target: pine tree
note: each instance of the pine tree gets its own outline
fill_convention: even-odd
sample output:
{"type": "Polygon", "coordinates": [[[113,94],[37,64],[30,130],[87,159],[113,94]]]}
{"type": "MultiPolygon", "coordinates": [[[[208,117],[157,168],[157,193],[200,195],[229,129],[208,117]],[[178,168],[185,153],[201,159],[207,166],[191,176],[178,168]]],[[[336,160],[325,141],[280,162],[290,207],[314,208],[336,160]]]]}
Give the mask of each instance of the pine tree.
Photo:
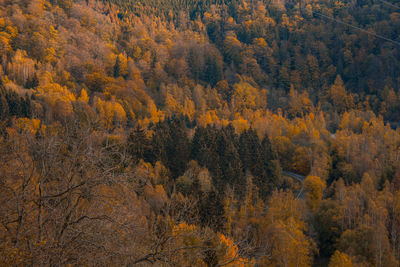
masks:
{"type": "Polygon", "coordinates": [[[263,153],[261,145],[259,138],[257,134],[252,128],[247,131],[243,132],[240,138],[239,152],[243,166],[244,171],[250,171],[254,178],[253,180],[255,184],[259,189],[262,196],[266,196],[267,186],[266,188],[267,176],[267,170],[264,164],[265,159],[263,157],[263,153]]]}
{"type": "Polygon", "coordinates": [[[186,165],[189,160],[190,156],[190,142],[187,135],[184,120],[176,118],[172,118],[167,120],[163,122],[158,123],[155,128],[155,132],[152,139],[152,145],[154,149],[155,159],[160,161],[170,170],[173,177],[176,178],[184,173],[186,165]]]}
{"type": "Polygon", "coordinates": [[[227,183],[233,187],[234,187],[236,193],[243,194],[243,189],[246,183],[242,171],[241,163],[239,155],[236,144],[237,144],[237,137],[232,126],[229,126],[218,131],[216,143],[217,147],[216,151],[219,156],[219,160],[222,173],[222,180],[218,181],[218,188],[222,191],[227,183]]]}
{"type": "Polygon", "coordinates": [[[4,91],[0,90],[0,119],[2,120],[8,117],[9,115],[9,108],[8,103],[6,99],[4,94],[2,92],[4,91]]]}
{"type": "Polygon", "coordinates": [[[142,159],[146,162],[154,162],[154,158],[152,148],[150,142],[146,136],[146,135],[145,131],[138,126],[131,132],[128,138],[128,150],[129,152],[132,156],[135,163],[137,163],[142,159]]]}
{"type": "Polygon", "coordinates": [[[272,148],[270,141],[267,135],[263,138],[263,140],[261,145],[262,147],[262,156],[264,167],[266,171],[267,179],[268,194],[269,194],[273,191],[272,190],[280,186],[281,184],[281,167],[276,155],[272,148]]]}
{"type": "Polygon", "coordinates": [[[30,89],[35,88],[38,86],[39,86],[39,80],[36,73],[35,73],[32,78],[28,79],[26,83],[25,82],[25,87],[30,89]]]}
{"type": "Polygon", "coordinates": [[[31,101],[28,95],[26,95],[24,99],[21,101],[23,102],[22,109],[22,116],[29,118],[32,117],[32,108],[31,101]]]}
{"type": "Polygon", "coordinates": [[[120,76],[121,66],[121,61],[119,55],[118,57],[117,55],[116,60],[114,67],[113,73],[116,78],[120,76]]]}
{"type": "Polygon", "coordinates": [[[221,173],[219,165],[219,157],[216,151],[216,134],[217,130],[209,124],[206,128],[202,127],[197,127],[192,141],[191,158],[196,160],[201,166],[205,167],[213,174],[213,178],[220,177],[221,173]]]}
{"type": "Polygon", "coordinates": [[[21,116],[22,113],[23,115],[23,106],[22,108],[23,103],[23,99],[20,97],[14,92],[8,91],[10,92],[6,92],[6,97],[8,104],[11,117],[12,116],[21,116]]]}

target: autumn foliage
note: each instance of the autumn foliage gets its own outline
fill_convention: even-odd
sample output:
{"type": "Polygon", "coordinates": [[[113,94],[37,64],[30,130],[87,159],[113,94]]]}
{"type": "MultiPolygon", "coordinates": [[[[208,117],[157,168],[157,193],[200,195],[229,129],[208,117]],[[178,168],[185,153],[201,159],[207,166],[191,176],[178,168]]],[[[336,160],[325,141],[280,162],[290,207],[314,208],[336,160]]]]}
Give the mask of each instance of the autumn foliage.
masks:
{"type": "Polygon", "coordinates": [[[385,1],[297,1],[143,0],[0,0],[0,266],[313,266],[399,266],[400,250],[400,52],[398,33],[400,16],[395,4],[385,1]]]}

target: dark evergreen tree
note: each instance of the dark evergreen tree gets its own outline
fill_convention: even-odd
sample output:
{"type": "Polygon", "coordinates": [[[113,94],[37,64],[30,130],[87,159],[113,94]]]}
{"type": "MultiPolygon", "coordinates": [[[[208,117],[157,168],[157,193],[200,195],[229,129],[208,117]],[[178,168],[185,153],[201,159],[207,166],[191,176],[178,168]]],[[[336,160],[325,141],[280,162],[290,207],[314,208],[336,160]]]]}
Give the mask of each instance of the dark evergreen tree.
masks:
{"type": "Polygon", "coordinates": [[[0,91],[0,119],[2,120],[8,117],[9,115],[9,108],[8,103],[3,90],[1,88],[0,91]]]}
{"type": "Polygon", "coordinates": [[[27,94],[23,100],[22,111],[23,116],[28,117],[28,118],[32,117],[32,110],[31,101],[28,95],[27,94]]]}
{"type": "Polygon", "coordinates": [[[222,192],[224,189],[226,184],[230,185],[234,188],[236,193],[242,194],[245,186],[245,181],[244,176],[242,170],[241,163],[238,151],[235,142],[238,138],[231,126],[218,131],[216,146],[217,144],[217,153],[219,157],[220,166],[222,174],[222,179],[217,181],[216,185],[218,189],[222,192]]]}
{"type": "Polygon", "coordinates": [[[341,216],[340,212],[340,208],[336,202],[327,200],[323,202],[321,206],[313,218],[313,223],[317,236],[319,242],[320,254],[325,257],[329,257],[333,254],[335,250],[335,246],[339,240],[340,236],[342,233],[339,218],[341,216]]]}
{"type": "Polygon", "coordinates": [[[262,156],[264,167],[266,171],[267,181],[268,194],[272,193],[273,190],[281,185],[281,167],[277,158],[276,154],[273,150],[269,139],[267,135],[263,138],[262,145],[262,156]]]}
{"type": "Polygon", "coordinates": [[[14,92],[9,91],[9,92],[6,93],[6,97],[8,104],[11,117],[12,116],[17,116],[23,114],[23,100],[14,92]]]}
{"type": "Polygon", "coordinates": [[[264,154],[260,142],[259,138],[257,134],[254,130],[250,129],[242,133],[240,137],[240,142],[239,151],[244,171],[250,171],[254,178],[253,180],[255,184],[259,189],[260,194],[264,197],[267,193],[267,189],[266,185],[267,179],[267,170],[265,164],[264,154]]]}
{"type": "Polygon", "coordinates": [[[172,177],[176,178],[184,173],[188,161],[190,157],[190,142],[187,135],[184,120],[176,118],[173,118],[157,124],[155,128],[155,132],[152,139],[152,144],[154,151],[155,159],[160,161],[171,171],[172,177]]]}
{"type": "Polygon", "coordinates": [[[170,133],[167,125],[165,122],[161,122],[157,124],[156,124],[152,138],[151,144],[153,148],[154,158],[154,160],[160,160],[165,166],[168,160],[166,150],[167,143],[171,141],[170,133]]]}
{"type": "Polygon", "coordinates": [[[116,62],[114,66],[113,73],[114,77],[119,77],[120,75],[121,67],[121,63],[120,58],[118,55],[116,58],[116,62]]]}
{"type": "Polygon", "coordinates": [[[218,22],[214,22],[214,21],[208,24],[207,25],[207,32],[209,37],[212,42],[218,45],[222,45],[223,37],[221,26],[218,22]]]}
{"type": "Polygon", "coordinates": [[[129,134],[128,141],[128,150],[129,152],[132,156],[134,163],[138,163],[141,159],[147,162],[152,162],[154,161],[154,157],[150,141],[147,137],[145,131],[139,127],[137,127],[129,134]]]}
{"type": "Polygon", "coordinates": [[[191,158],[196,160],[201,166],[205,166],[214,176],[220,174],[219,161],[219,157],[216,151],[216,131],[217,131],[214,127],[208,126],[206,128],[198,127],[195,132],[192,142],[191,158]]]}
{"type": "Polygon", "coordinates": [[[239,152],[240,156],[243,166],[244,169],[253,170],[255,164],[260,160],[261,156],[261,147],[259,139],[257,133],[251,129],[247,130],[249,131],[245,131],[240,135],[239,146],[239,152]]]}
{"type": "Polygon", "coordinates": [[[31,101],[28,95],[24,97],[19,96],[18,94],[12,91],[8,91],[1,87],[0,88],[0,119],[4,119],[10,116],[21,117],[26,117],[30,118],[32,115],[32,108],[31,101]]]}
{"type": "Polygon", "coordinates": [[[37,76],[36,73],[35,73],[33,77],[27,80],[26,84],[25,82],[25,87],[28,88],[37,88],[35,87],[39,86],[39,81],[37,76]]]}
{"type": "Polygon", "coordinates": [[[206,57],[205,62],[204,80],[210,84],[211,86],[215,86],[223,77],[223,64],[222,59],[217,49],[211,49],[208,53],[206,57]]]}

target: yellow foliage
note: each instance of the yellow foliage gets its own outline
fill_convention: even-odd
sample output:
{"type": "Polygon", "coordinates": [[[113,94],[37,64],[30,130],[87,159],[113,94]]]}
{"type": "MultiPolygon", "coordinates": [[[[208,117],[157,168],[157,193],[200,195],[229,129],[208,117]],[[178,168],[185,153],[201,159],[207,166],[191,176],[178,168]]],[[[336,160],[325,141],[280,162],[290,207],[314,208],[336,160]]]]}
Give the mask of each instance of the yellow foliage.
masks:
{"type": "MultiPolygon", "coordinates": [[[[153,209],[159,211],[164,205],[168,200],[168,197],[162,185],[157,185],[154,187],[149,184],[145,186],[144,193],[146,197],[146,200],[150,205],[153,209]]],[[[153,173],[152,176],[154,177],[153,173]]]]}
{"type": "Polygon", "coordinates": [[[267,227],[266,231],[267,237],[270,241],[268,249],[270,254],[269,261],[265,264],[268,266],[311,266],[312,264],[314,245],[312,241],[308,239],[304,233],[305,225],[302,219],[302,209],[299,201],[295,198],[291,192],[275,191],[269,200],[268,207],[269,205],[266,221],[267,227]]]}
{"type": "Polygon", "coordinates": [[[290,109],[289,107],[289,112],[293,117],[300,116],[304,116],[304,114],[306,114],[311,111],[312,107],[312,102],[309,98],[309,94],[305,91],[300,93],[296,90],[295,89],[293,85],[291,85],[289,95],[289,103],[290,109]]]}
{"type": "Polygon", "coordinates": [[[294,30],[294,29],[296,25],[296,21],[291,21],[289,17],[284,13],[281,18],[281,25],[288,28],[290,30],[294,30]]]}
{"type": "Polygon", "coordinates": [[[32,78],[34,76],[35,70],[35,61],[27,57],[27,55],[26,51],[21,50],[17,50],[12,60],[12,62],[9,62],[7,67],[8,71],[9,78],[17,82],[21,85],[24,85],[27,80],[32,78]]]}
{"type": "Polygon", "coordinates": [[[49,83],[44,85],[37,88],[37,97],[43,99],[49,106],[53,108],[53,111],[60,115],[69,115],[73,113],[73,108],[71,102],[76,100],[75,95],[68,90],[67,88],[56,83],[49,83]]]}
{"type": "Polygon", "coordinates": [[[250,126],[249,122],[245,119],[243,119],[240,115],[239,117],[231,122],[237,133],[241,133],[246,130],[248,130],[250,126]]]}
{"type": "Polygon", "coordinates": [[[58,31],[55,29],[53,25],[50,25],[48,31],[48,35],[49,33],[50,38],[56,39],[58,35],[58,31]]]}
{"type": "Polygon", "coordinates": [[[186,249],[177,250],[176,254],[179,262],[182,266],[207,266],[200,257],[196,256],[196,252],[200,246],[202,241],[197,228],[195,225],[189,225],[184,222],[174,226],[172,230],[172,235],[175,239],[174,247],[179,248],[185,248],[194,247],[196,248],[184,250],[186,249]]]}
{"type": "Polygon", "coordinates": [[[331,258],[329,263],[329,267],[353,267],[353,265],[351,259],[348,255],[337,250],[336,250],[334,254],[331,258]]]}
{"type": "Polygon", "coordinates": [[[190,120],[193,120],[195,111],[195,106],[194,102],[187,97],[186,98],[184,104],[183,110],[183,114],[187,116],[190,120]]]}
{"type": "Polygon", "coordinates": [[[53,83],[53,79],[52,74],[48,71],[44,71],[46,72],[41,73],[39,77],[39,82],[40,86],[42,86],[46,85],[50,83],[53,83]]]}
{"type": "Polygon", "coordinates": [[[162,111],[157,109],[156,105],[154,104],[153,100],[149,100],[149,101],[147,105],[147,112],[148,112],[150,116],[150,120],[155,124],[164,119],[164,115],[162,111]]]}
{"type": "Polygon", "coordinates": [[[256,102],[258,95],[258,90],[249,84],[250,83],[243,82],[239,83],[238,83],[233,86],[234,90],[232,101],[233,105],[238,112],[243,111],[246,109],[254,109],[256,106],[256,102]]]}
{"type": "Polygon", "coordinates": [[[203,16],[204,16],[204,19],[208,19],[212,17],[212,15],[210,13],[206,12],[205,12],[203,16]]]}
{"type": "Polygon", "coordinates": [[[54,47],[50,47],[45,50],[44,61],[47,62],[52,63],[56,62],[57,58],[56,60],[56,51],[54,47]]]}
{"type": "Polygon", "coordinates": [[[240,48],[242,45],[240,41],[234,36],[232,35],[228,35],[225,39],[225,45],[228,52],[232,53],[232,49],[236,48],[234,47],[240,48]]]}
{"type": "Polygon", "coordinates": [[[353,101],[352,96],[347,94],[346,88],[344,87],[344,83],[340,76],[338,75],[335,80],[334,84],[331,87],[329,93],[330,96],[334,106],[338,111],[338,112],[342,112],[352,107],[353,103],[353,101]]]}
{"type": "Polygon", "coordinates": [[[119,63],[119,74],[120,76],[124,76],[128,74],[128,60],[126,56],[122,54],[120,54],[116,56],[116,59],[119,63]]]}
{"type": "Polygon", "coordinates": [[[67,88],[60,85],[56,83],[51,83],[44,86],[41,86],[37,88],[37,92],[42,96],[46,96],[52,99],[59,98],[65,101],[75,101],[76,99],[73,93],[70,92],[67,88]]]}
{"type": "Polygon", "coordinates": [[[226,236],[222,234],[218,234],[220,252],[222,252],[222,255],[220,257],[219,264],[225,266],[232,267],[236,267],[253,266],[254,264],[250,261],[244,259],[240,257],[238,253],[238,249],[237,245],[233,242],[233,240],[226,236]]]}
{"type": "Polygon", "coordinates": [[[182,105],[175,99],[173,95],[168,92],[166,93],[165,102],[166,110],[170,116],[174,114],[175,113],[179,114],[182,113],[183,109],[182,105]]]}
{"type": "Polygon", "coordinates": [[[267,218],[267,223],[273,223],[279,220],[286,223],[292,218],[295,220],[290,223],[296,223],[297,227],[304,230],[304,224],[301,220],[302,214],[302,209],[298,200],[294,198],[293,194],[291,192],[275,191],[271,197],[268,204],[269,208],[267,218]]]}
{"type": "Polygon", "coordinates": [[[269,17],[265,17],[265,18],[264,20],[267,25],[274,27],[276,26],[276,22],[273,18],[269,17]]]}
{"type": "Polygon", "coordinates": [[[197,120],[199,125],[203,127],[205,127],[210,124],[213,125],[218,125],[219,121],[219,119],[214,110],[210,110],[205,113],[199,116],[198,120],[197,120]]]}
{"type": "Polygon", "coordinates": [[[307,174],[311,171],[311,156],[312,152],[311,148],[303,146],[297,146],[292,156],[292,159],[293,163],[292,162],[293,167],[298,173],[307,174]]]}
{"type": "Polygon", "coordinates": [[[126,113],[122,106],[117,102],[104,101],[97,97],[95,97],[94,101],[94,105],[99,114],[102,119],[105,126],[109,129],[113,128],[113,126],[117,124],[124,123],[126,120],[126,113]]]}
{"type": "Polygon", "coordinates": [[[308,206],[312,211],[316,211],[319,207],[322,200],[323,192],[326,187],[326,183],[316,176],[307,176],[305,180],[303,185],[305,190],[306,190],[306,202],[308,206]]]}
{"type": "MultiPolygon", "coordinates": [[[[114,44],[110,43],[107,43],[106,46],[107,47],[114,53],[118,53],[118,49],[116,48],[114,44]]],[[[113,58],[114,60],[116,59],[114,58],[113,58]]]]}
{"type": "Polygon", "coordinates": [[[255,38],[253,41],[254,44],[261,47],[268,47],[268,45],[264,38],[255,38]]]}
{"type": "Polygon", "coordinates": [[[194,225],[190,225],[184,222],[173,227],[172,234],[175,240],[174,246],[180,248],[189,248],[187,249],[181,249],[176,253],[179,254],[179,262],[181,266],[207,266],[200,255],[202,255],[205,248],[214,251],[219,265],[232,267],[237,266],[241,267],[248,266],[254,266],[253,262],[242,258],[239,255],[237,246],[232,239],[222,234],[216,234],[212,232],[203,230],[194,225]]]}
{"type": "Polygon", "coordinates": [[[10,38],[13,38],[17,36],[18,32],[18,28],[16,27],[11,26],[7,26],[6,28],[6,32],[9,34],[10,38]]]}
{"type": "Polygon", "coordinates": [[[4,32],[0,32],[0,52],[4,54],[11,51],[12,50],[9,37],[11,37],[6,33],[4,32]]]}
{"type": "Polygon", "coordinates": [[[177,236],[184,234],[185,235],[192,233],[196,229],[195,225],[189,225],[186,223],[181,223],[179,224],[174,226],[172,233],[172,235],[176,237],[177,236]]]}
{"type": "Polygon", "coordinates": [[[78,101],[81,101],[87,103],[89,102],[89,97],[85,89],[82,89],[80,94],[80,98],[79,96],[78,101]]]}
{"type": "Polygon", "coordinates": [[[249,20],[244,22],[243,24],[247,27],[249,27],[253,22],[251,19],[249,20]]]}
{"type": "Polygon", "coordinates": [[[43,133],[45,129],[45,125],[41,125],[41,121],[38,119],[19,118],[19,119],[16,120],[15,125],[17,130],[22,132],[26,132],[31,134],[33,135],[37,133],[42,126],[43,133]]]}
{"type": "Polygon", "coordinates": [[[359,132],[362,130],[363,124],[363,119],[357,116],[357,114],[353,111],[351,112],[346,112],[344,113],[340,124],[339,125],[340,128],[344,130],[344,129],[348,129],[353,131],[355,132],[359,132]]]}

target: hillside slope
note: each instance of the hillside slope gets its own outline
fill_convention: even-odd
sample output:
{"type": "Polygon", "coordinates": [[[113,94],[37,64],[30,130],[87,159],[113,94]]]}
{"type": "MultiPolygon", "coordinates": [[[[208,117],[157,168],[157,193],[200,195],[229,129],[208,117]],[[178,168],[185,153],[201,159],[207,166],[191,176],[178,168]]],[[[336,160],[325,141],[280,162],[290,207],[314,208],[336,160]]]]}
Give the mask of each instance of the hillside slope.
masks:
{"type": "Polygon", "coordinates": [[[400,253],[400,130],[392,126],[400,121],[400,13],[395,2],[362,0],[352,1],[286,1],[106,0],[0,0],[0,266],[58,266],[63,265],[120,266],[308,266],[320,262],[334,266],[398,266],[400,253]],[[290,177],[301,177],[302,184],[290,177]]]}

